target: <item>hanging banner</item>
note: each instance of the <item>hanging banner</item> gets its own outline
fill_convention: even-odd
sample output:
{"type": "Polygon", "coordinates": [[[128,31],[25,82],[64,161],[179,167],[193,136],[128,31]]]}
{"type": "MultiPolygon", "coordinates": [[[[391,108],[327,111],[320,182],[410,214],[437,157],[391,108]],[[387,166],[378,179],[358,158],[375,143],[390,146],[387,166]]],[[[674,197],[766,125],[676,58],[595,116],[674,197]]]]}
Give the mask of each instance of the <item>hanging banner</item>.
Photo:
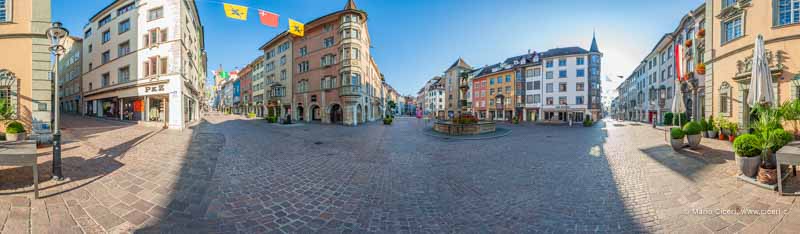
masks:
{"type": "Polygon", "coordinates": [[[292,34],[297,36],[302,37],[304,36],[304,24],[294,20],[290,18],[289,21],[289,28],[288,32],[292,34]]]}
{"type": "Polygon", "coordinates": [[[259,14],[261,23],[267,26],[272,27],[278,27],[279,19],[279,15],[271,12],[259,9],[259,14]]]}
{"type": "Polygon", "coordinates": [[[233,19],[241,20],[246,21],[247,17],[247,13],[248,7],[244,6],[236,5],[227,3],[223,3],[226,16],[233,19]]]}

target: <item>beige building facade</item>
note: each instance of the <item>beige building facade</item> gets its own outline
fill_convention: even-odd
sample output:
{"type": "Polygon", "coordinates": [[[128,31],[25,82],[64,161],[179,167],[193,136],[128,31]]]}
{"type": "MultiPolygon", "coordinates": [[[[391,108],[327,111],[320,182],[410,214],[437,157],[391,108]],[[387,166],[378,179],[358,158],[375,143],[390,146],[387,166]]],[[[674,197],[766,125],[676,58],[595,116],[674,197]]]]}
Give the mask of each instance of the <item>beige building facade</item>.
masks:
{"type": "Polygon", "coordinates": [[[460,87],[461,85],[461,74],[472,70],[472,67],[459,57],[444,73],[443,77],[445,81],[445,100],[446,118],[449,119],[456,116],[461,112],[461,108],[459,104],[461,93],[460,87]]]}
{"type": "Polygon", "coordinates": [[[80,114],[82,109],[82,57],[82,38],[71,36],[66,39],[64,45],[65,51],[58,63],[59,68],[58,70],[60,110],[63,113],[80,114]]]}
{"type": "Polygon", "coordinates": [[[52,82],[49,76],[51,69],[49,46],[45,33],[51,24],[50,0],[2,0],[0,4],[0,53],[0,97],[6,100],[15,112],[14,119],[24,123],[32,139],[39,141],[49,141],[51,130],[51,109],[52,82]]]}
{"type": "Polygon", "coordinates": [[[766,0],[762,1],[746,0],[730,0],[726,1],[708,0],[705,9],[706,31],[705,44],[707,48],[704,55],[706,67],[705,92],[706,100],[705,116],[723,117],[738,123],[744,131],[750,122],[749,114],[750,110],[745,100],[748,94],[754,43],[758,35],[763,35],[767,52],[767,58],[774,83],[774,90],[779,104],[800,97],[800,59],[800,23],[800,4],[792,0],[766,0]]]}
{"type": "MultiPolygon", "coordinates": [[[[278,116],[279,119],[285,119],[287,115],[291,113],[294,108],[292,100],[293,80],[293,71],[294,65],[292,39],[287,32],[283,32],[270,40],[259,49],[263,51],[264,69],[263,67],[264,80],[262,86],[254,89],[262,89],[264,94],[264,107],[266,111],[266,116],[278,116]]],[[[301,116],[297,116],[294,119],[299,121],[301,116]]]]}

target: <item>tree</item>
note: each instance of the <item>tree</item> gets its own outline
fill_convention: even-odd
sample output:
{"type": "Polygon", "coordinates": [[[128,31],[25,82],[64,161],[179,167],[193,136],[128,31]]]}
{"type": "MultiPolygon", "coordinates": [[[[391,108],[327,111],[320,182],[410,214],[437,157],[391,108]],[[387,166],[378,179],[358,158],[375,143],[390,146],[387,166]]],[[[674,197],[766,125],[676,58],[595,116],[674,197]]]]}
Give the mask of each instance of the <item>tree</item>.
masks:
{"type": "Polygon", "coordinates": [[[396,104],[393,100],[389,100],[387,104],[390,114],[389,112],[390,117],[391,115],[392,117],[394,113],[394,109],[395,109],[397,105],[396,104]]]}

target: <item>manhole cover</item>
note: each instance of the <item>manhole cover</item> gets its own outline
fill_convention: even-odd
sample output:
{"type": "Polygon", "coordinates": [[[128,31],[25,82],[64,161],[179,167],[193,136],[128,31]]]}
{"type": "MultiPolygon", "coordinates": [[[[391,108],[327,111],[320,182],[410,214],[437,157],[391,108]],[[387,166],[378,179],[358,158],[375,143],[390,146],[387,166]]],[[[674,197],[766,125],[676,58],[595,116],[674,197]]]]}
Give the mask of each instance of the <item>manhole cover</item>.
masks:
{"type": "Polygon", "coordinates": [[[323,142],[317,141],[313,143],[316,145],[320,145],[324,143],[323,142]]]}

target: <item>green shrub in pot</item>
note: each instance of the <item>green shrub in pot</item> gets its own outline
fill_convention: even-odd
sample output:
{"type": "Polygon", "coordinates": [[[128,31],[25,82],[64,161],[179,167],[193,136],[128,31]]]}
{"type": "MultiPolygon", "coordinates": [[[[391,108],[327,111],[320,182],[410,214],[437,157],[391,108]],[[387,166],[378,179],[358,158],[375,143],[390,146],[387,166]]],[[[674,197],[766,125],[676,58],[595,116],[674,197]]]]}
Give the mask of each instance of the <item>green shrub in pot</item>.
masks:
{"type": "Polygon", "coordinates": [[[773,129],[770,133],[771,137],[775,140],[773,144],[770,148],[771,152],[776,152],[781,148],[792,141],[794,139],[793,138],[792,134],[788,132],[783,129],[773,129]]]}
{"type": "Polygon", "coordinates": [[[665,112],[663,118],[663,124],[668,126],[672,125],[673,121],[673,113],[669,112],[665,112]]]}
{"type": "Polygon", "coordinates": [[[753,178],[759,173],[759,167],[761,164],[762,159],[759,157],[762,153],[763,140],[759,136],[752,134],[743,134],[735,139],[733,143],[733,148],[736,156],[735,159],[736,163],[739,168],[742,175],[753,178]]]}
{"type": "Polygon", "coordinates": [[[734,151],[737,156],[742,157],[756,157],[760,156],[762,152],[760,148],[762,144],[760,138],[752,134],[743,134],[735,139],[733,146],[734,151]]]}
{"type": "Polygon", "coordinates": [[[683,132],[687,135],[697,135],[701,133],[702,129],[699,123],[695,122],[688,122],[683,128],[683,132]]]}
{"type": "Polygon", "coordinates": [[[670,131],[671,139],[683,139],[685,135],[684,131],[682,129],[678,128],[672,128],[670,131]]]}

